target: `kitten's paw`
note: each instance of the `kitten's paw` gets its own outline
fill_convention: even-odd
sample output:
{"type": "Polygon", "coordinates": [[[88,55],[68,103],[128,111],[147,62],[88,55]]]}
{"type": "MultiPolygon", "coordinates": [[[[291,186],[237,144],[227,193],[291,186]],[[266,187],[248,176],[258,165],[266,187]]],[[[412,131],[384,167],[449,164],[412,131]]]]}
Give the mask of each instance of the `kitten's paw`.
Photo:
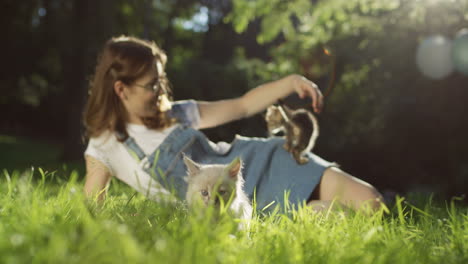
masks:
{"type": "Polygon", "coordinates": [[[294,157],[297,163],[297,164],[302,165],[306,164],[309,160],[307,157],[295,155],[294,157]]]}
{"type": "Polygon", "coordinates": [[[306,164],[309,160],[308,158],[304,157],[300,157],[298,161],[298,164],[302,165],[306,164]]]}

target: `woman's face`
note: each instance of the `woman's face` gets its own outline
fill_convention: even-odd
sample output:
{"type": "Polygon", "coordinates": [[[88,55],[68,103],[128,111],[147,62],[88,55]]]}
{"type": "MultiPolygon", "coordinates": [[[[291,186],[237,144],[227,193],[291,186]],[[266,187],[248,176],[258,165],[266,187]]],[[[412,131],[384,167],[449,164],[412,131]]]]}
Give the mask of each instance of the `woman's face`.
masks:
{"type": "Polygon", "coordinates": [[[167,110],[167,97],[164,89],[162,86],[160,77],[164,78],[165,74],[161,64],[157,62],[157,68],[153,69],[130,85],[126,86],[126,98],[123,102],[128,113],[129,114],[130,122],[135,123],[140,123],[139,121],[143,117],[150,117],[156,114],[158,105],[162,105],[162,111],[167,110]]]}

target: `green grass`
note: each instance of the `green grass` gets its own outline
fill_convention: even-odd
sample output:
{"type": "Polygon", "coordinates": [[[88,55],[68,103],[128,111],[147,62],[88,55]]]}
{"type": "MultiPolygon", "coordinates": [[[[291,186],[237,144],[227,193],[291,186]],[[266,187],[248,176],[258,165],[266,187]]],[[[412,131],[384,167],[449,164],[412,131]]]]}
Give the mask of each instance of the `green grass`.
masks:
{"type": "Polygon", "coordinates": [[[387,215],[382,211],[371,217],[356,213],[345,215],[339,212],[315,214],[305,207],[288,215],[277,214],[255,218],[249,231],[237,231],[236,220],[226,215],[214,218],[212,211],[204,212],[189,211],[180,203],[159,203],[151,201],[119,182],[112,182],[106,201],[101,205],[85,200],[82,194],[82,181],[76,171],[68,175],[59,175],[42,171],[8,172],[4,170],[0,175],[0,263],[251,263],[468,263],[468,210],[455,200],[437,204],[430,199],[420,200],[418,204],[410,204],[400,197],[387,215]]]}

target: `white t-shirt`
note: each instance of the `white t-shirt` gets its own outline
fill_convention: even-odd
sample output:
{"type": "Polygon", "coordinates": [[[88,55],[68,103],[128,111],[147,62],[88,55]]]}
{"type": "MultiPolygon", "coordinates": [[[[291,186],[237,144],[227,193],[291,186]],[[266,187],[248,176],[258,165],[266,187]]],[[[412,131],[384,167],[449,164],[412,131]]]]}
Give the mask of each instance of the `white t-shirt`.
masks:
{"type": "MultiPolygon", "coordinates": [[[[140,167],[139,162],[134,159],[129,153],[124,144],[118,141],[114,133],[106,132],[97,137],[90,139],[84,155],[88,155],[102,162],[109,170],[112,175],[124,182],[149,198],[155,200],[157,200],[170,193],[140,167]]],[[[172,131],[179,125],[177,124],[163,130],[152,130],[143,125],[131,124],[127,124],[127,132],[129,136],[133,138],[138,145],[146,155],[152,154],[172,131]]],[[[196,100],[183,100],[172,102],[171,112],[182,124],[196,128],[198,127],[200,120],[200,115],[196,100]]]]}
{"type": "MultiPolygon", "coordinates": [[[[129,154],[124,144],[118,141],[113,133],[105,132],[98,137],[90,138],[87,148],[84,154],[92,157],[103,163],[109,170],[112,175],[124,182],[139,192],[151,199],[156,200],[163,194],[169,194],[162,186],[140,167],[139,163],[129,154]]],[[[127,131],[130,137],[132,137],[146,155],[150,155],[163,141],[172,131],[177,125],[172,126],[161,131],[149,129],[143,125],[131,124],[127,124],[127,131]]]]}

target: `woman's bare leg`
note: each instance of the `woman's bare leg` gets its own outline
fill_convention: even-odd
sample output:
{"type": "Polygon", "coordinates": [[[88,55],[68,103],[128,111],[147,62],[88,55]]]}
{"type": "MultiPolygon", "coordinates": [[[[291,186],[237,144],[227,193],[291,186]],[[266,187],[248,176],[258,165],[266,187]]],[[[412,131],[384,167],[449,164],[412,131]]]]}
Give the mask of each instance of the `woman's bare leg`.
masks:
{"type": "Polygon", "coordinates": [[[383,199],[381,195],[373,186],[368,183],[350,175],[336,167],[331,167],[326,169],[318,188],[318,201],[314,200],[308,204],[314,207],[316,211],[323,209],[332,204],[328,201],[336,201],[347,207],[360,210],[378,210],[381,206],[383,199]]]}
{"type": "Polygon", "coordinates": [[[312,200],[308,202],[307,205],[311,207],[313,211],[318,212],[324,212],[328,211],[331,206],[333,209],[334,202],[332,201],[313,200],[312,200]]]}

